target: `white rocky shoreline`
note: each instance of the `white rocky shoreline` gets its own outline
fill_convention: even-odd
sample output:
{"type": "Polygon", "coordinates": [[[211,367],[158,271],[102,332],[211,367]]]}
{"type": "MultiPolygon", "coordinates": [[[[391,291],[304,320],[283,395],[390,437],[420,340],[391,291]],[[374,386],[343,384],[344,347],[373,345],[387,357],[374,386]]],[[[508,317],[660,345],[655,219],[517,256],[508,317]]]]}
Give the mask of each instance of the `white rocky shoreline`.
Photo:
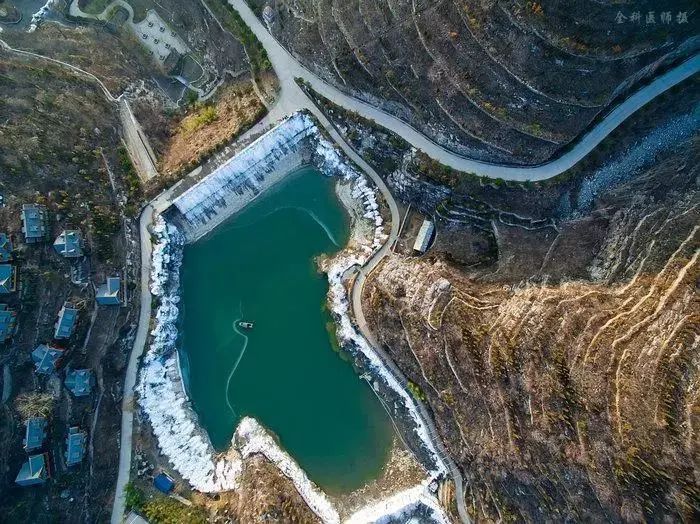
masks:
{"type": "MultiPolygon", "coordinates": [[[[323,522],[332,523],[340,522],[339,514],[324,492],[309,479],[303,470],[286,451],[281,448],[271,434],[254,419],[247,417],[241,420],[234,434],[231,447],[224,454],[216,452],[190,404],[181,378],[176,348],[178,308],[180,288],[179,273],[185,236],[172,224],[158,216],[155,220],[152,229],[154,240],[150,291],[157,302],[151,341],[143,358],[137,388],[139,404],[149,419],[160,448],[173,467],[196,490],[209,493],[236,489],[245,457],[261,452],[291,480],[306,503],[323,522]]],[[[436,522],[450,522],[428,489],[433,479],[444,474],[445,470],[423,427],[410,394],[402,389],[352,324],[349,316],[348,297],[341,277],[352,265],[363,264],[386,239],[375,190],[368,186],[367,181],[318,130],[313,120],[306,113],[296,113],[269,132],[278,136],[254,142],[247,149],[282,140],[291,127],[298,136],[300,127],[304,127],[303,134],[315,141],[314,164],[326,175],[339,177],[351,183],[352,196],[363,210],[364,231],[373,233],[363,242],[344,250],[330,261],[328,267],[330,307],[338,323],[338,337],[342,345],[351,345],[359,350],[369,362],[371,375],[399,393],[415,422],[416,435],[434,456],[436,466],[424,483],[364,508],[351,516],[348,522],[379,522],[390,515],[397,515],[422,504],[436,522]]],[[[196,201],[196,184],[188,196],[188,202],[196,201]]],[[[248,158],[256,156],[256,151],[247,151],[248,158]]]]}

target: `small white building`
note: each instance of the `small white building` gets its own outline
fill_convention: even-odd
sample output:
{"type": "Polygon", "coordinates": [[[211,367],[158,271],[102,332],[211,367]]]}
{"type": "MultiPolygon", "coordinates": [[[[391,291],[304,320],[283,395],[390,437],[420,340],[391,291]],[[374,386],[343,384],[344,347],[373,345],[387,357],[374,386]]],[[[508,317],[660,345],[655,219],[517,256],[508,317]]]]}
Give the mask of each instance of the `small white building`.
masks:
{"type": "Polygon", "coordinates": [[[275,13],[272,7],[268,4],[269,5],[266,5],[263,11],[263,19],[266,24],[269,25],[273,23],[275,19],[275,13]]]}
{"type": "Polygon", "coordinates": [[[422,254],[426,252],[433,235],[434,231],[434,223],[431,221],[426,219],[423,222],[418,233],[413,247],[414,251],[416,251],[422,254]]]}

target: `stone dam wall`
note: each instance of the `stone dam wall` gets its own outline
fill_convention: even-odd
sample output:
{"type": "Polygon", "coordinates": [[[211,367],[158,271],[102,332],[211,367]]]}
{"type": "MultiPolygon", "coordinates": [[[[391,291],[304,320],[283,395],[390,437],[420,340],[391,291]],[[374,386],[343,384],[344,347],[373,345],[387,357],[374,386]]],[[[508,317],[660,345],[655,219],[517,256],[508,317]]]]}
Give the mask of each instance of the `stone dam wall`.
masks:
{"type": "Polygon", "coordinates": [[[172,205],[161,214],[184,235],[186,243],[192,243],[203,237],[263,192],[296,170],[313,162],[315,147],[316,128],[306,114],[298,113],[286,119],[275,128],[259,138],[238,154],[172,201],[172,205]]]}

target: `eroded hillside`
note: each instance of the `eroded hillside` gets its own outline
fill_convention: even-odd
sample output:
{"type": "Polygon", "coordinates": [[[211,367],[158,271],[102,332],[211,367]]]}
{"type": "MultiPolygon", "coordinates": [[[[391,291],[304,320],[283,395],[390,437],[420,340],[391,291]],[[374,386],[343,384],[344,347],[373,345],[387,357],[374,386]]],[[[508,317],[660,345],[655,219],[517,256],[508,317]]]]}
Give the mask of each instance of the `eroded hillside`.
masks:
{"type": "Polygon", "coordinates": [[[600,112],[642,78],[697,45],[688,39],[696,32],[690,19],[686,23],[679,13],[693,16],[690,1],[669,2],[662,20],[660,6],[646,0],[625,6],[620,3],[505,0],[392,0],[348,2],[337,0],[299,0],[280,2],[253,0],[249,2],[259,14],[266,4],[275,7],[266,20],[274,35],[308,67],[342,89],[408,121],[440,143],[468,156],[485,159],[529,163],[543,162],[579,134],[600,112]],[[646,19],[651,11],[654,23],[646,19]]]}
{"type": "Polygon", "coordinates": [[[590,214],[563,222],[551,235],[508,235],[523,226],[497,225],[498,261],[480,270],[452,264],[438,250],[425,257],[390,256],[374,273],[365,289],[364,303],[378,338],[427,399],[446,444],[466,475],[466,500],[477,520],[594,520],[631,521],[671,519],[697,520],[700,509],[699,425],[700,387],[698,364],[700,341],[700,310],[697,293],[700,241],[700,198],[698,191],[698,145],[696,141],[642,175],[599,196],[590,214]],[[510,267],[531,267],[529,277],[513,271],[510,267]]]}

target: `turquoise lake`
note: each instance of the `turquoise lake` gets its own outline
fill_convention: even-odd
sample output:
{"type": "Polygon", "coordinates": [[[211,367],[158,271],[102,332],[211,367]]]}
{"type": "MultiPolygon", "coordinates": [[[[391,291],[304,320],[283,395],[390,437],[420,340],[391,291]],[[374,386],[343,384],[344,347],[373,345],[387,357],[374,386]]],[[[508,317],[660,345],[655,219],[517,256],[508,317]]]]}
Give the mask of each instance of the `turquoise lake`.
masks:
{"type": "Polygon", "coordinates": [[[185,248],[181,274],[182,292],[179,351],[190,398],[202,424],[218,451],[227,448],[238,421],[244,416],[253,416],[277,436],[281,444],[319,486],[333,494],[350,492],[378,476],[387,461],[394,431],[385,410],[366,382],[360,379],[346,356],[335,348],[332,319],[325,307],[328,285],[326,276],[318,272],[314,260],[319,254],[336,252],[346,244],[349,234],[349,220],[334,192],[335,181],[308,167],[289,176],[203,239],[185,248]],[[239,319],[255,322],[253,330],[244,330],[236,325],[239,319]]]}

